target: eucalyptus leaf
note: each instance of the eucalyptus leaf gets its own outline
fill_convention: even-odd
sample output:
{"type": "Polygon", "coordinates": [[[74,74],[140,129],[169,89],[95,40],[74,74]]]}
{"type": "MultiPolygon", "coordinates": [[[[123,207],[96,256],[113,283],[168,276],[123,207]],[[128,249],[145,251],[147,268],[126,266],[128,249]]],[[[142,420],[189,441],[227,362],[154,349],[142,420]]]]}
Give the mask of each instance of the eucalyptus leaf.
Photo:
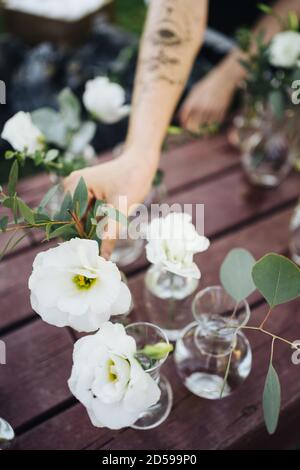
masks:
{"type": "Polygon", "coordinates": [[[8,224],[9,219],[8,216],[4,216],[0,218],[0,231],[5,232],[8,224]]]}
{"type": "Polygon", "coordinates": [[[86,184],[83,178],[84,177],[81,177],[73,195],[73,208],[80,219],[83,217],[88,207],[88,192],[86,184]]]}
{"type": "Polygon", "coordinates": [[[70,224],[64,224],[66,225],[62,225],[54,230],[48,234],[48,240],[55,238],[59,238],[60,237],[65,238],[72,237],[76,236],[77,232],[74,230],[74,226],[70,224]]]}
{"type": "Polygon", "coordinates": [[[58,190],[60,185],[58,184],[53,186],[52,186],[45,195],[39,205],[38,210],[41,210],[45,208],[49,203],[58,190]]]}
{"type": "Polygon", "coordinates": [[[58,112],[50,108],[41,108],[31,113],[32,119],[34,123],[40,130],[46,139],[47,143],[51,143],[57,145],[62,148],[66,148],[68,144],[68,130],[62,117],[58,112]]]}
{"type": "Polygon", "coordinates": [[[269,434],[273,434],[276,430],[278,423],[279,416],[280,412],[281,396],[281,390],[280,383],[278,375],[271,362],[268,372],[265,383],[263,394],[263,404],[264,418],[267,429],[269,434]]]}
{"type": "Polygon", "coordinates": [[[55,220],[70,220],[71,218],[69,211],[71,211],[73,206],[73,201],[70,192],[67,192],[64,197],[62,204],[59,210],[55,216],[55,220]]]}
{"type": "Polygon", "coordinates": [[[16,191],[16,187],[18,179],[18,170],[19,172],[18,165],[18,161],[17,163],[16,159],[12,165],[9,175],[8,183],[7,188],[9,196],[14,196],[14,195],[16,191]]]}
{"type": "Polygon", "coordinates": [[[266,255],[255,264],[252,271],[252,278],[257,288],[266,300],[271,308],[290,301],[296,298],[300,295],[300,270],[298,266],[286,257],[272,253],[266,255]]]}
{"type": "Polygon", "coordinates": [[[59,151],[56,149],[52,149],[48,151],[45,156],[45,163],[47,163],[51,162],[56,159],[59,155],[59,151]]]}
{"type": "Polygon", "coordinates": [[[102,204],[97,208],[96,215],[97,216],[108,216],[110,219],[114,220],[118,223],[123,224],[121,225],[127,226],[128,222],[128,219],[123,213],[111,206],[106,204],[102,204]]]}
{"type": "Polygon", "coordinates": [[[69,88],[64,88],[58,96],[58,100],[62,117],[66,126],[73,131],[78,129],[80,125],[80,104],[77,98],[69,88]]]}
{"type": "Polygon", "coordinates": [[[249,251],[241,248],[235,248],[228,253],[221,266],[220,273],[220,280],[226,292],[238,302],[240,302],[248,297],[255,289],[255,285],[252,278],[252,270],[255,263],[255,259],[249,251]]]}
{"type": "Polygon", "coordinates": [[[35,218],[33,210],[22,200],[19,198],[17,199],[18,207],[19,211],[22,216],[25,220],[27,222],[30,224],[34,224],[35,222],[35,218]]]}

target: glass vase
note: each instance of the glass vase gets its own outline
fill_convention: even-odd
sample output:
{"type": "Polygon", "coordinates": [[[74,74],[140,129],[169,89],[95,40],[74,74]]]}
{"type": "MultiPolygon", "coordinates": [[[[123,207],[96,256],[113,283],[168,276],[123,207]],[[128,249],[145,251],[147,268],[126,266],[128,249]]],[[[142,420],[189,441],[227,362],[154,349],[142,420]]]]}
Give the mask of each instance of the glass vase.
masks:
{"type": "MultiPolygon", "coordinates": [[[[140,430],[147,430],[157,427],[165,421],[170,413],[173,401],[173,394],[171,386],[169,382],[165,376],[160,374],[160,370],[167,357],[153,362],[146,356],[140,353],[138,354],[138,358],[144,369],[157,383],[160,389],[161,393],[159,401],[143,412],[132,428],[140,430]]],[[[141,350],[147,345],[153,345],[162,342],[168,343],[168,340],[163,331],[155,325],[145,322],[132,323],[126,327],[126,332],[135,339],[137,346],[137,350],[141,350]]]]}
{"type": "Polygon", "coordinates": [[[144,291],[145,303],[150,321],[159,326],[165,333],[170,341],[176,341],[182,330],[190,320],[190,312],[192,296],[199,284],[198,280],[177,275],[168,271],[163,267],[159,265],[152,265],[147,271],[145,277],[145,284],[144,291]]]}
{"type": "Polygon", "coordinates": [[[254,185],[270,188],[278,186],[287,176],[293,168],[298,152],[298,137],[296,133],[296,129],[297,117],[296,112],[291,109],[286,109],[281,119],[276,117],[268,105],[264,103],[260,102],[246,108],[243,116],[238,117],[235,121],[239,136],[239,144],[242,151],[242,164],[246,175],[249,181],[254,185]]]}
{"type": "Polygon", "coordinates": [[[250,309],[248,303],[243,300],[238,306],[220,285],[204,289],[197,294],[193,301],[192,310],[196,321],[186,327],[177,341],[174,358],[179,375],[187,389],[199,397],[213,400],[226,397],[232,393],[243,383],[250,373],[252,361],[252,355],[249,343],[244,334],[240,330],[237,334],[235,329],[246,324],[250,316],[250,309]],[[226,381],[224,381],[230,355],[231,359],[229,371],[226,381]]]}
{"type": "Polygon", "coordinates": [[[294,211],[291,221],[290,226],[290,249],[292,258],[294,262],[300,266],[300,199],[299,202],[297,206],[294,211]]]}
{"type": "Polygon", "coordinates": [[[12,428],[9,424],[8,422],[1,418],[0,419],[0,450],[2,450],[8,447],[14,438],[15,436],[14,432],[12,428]]]}

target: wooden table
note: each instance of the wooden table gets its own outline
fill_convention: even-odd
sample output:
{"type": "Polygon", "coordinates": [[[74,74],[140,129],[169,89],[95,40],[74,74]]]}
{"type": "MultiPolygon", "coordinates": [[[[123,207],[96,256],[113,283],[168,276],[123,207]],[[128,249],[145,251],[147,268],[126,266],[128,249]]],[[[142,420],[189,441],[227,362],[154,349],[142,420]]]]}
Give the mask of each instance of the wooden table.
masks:
{"type": "MultiPolygon", "coordinates": [[[[245,384],[231,397],[218,401],[204,400],[192,395],[181,383],[176,373],[172,356],[163,369],[173,385],[174,403],[171,414],[164,424],[154,430],[141,432],[127,428],[118,432],[94,428],[90,423],[85,410],[71,395],[66,384],[70,374],[72,349],[76,335],[68,328],[59,329],[45,324],[31,311],[27,283],[34,257],[43,248],[36,237],[24,240],[21,246],[0,263],[0,336],[7,344],[7,365],[0,367],[0,415],[8,420],[15,428],[17,436],[13,449],[197,449],[284,448],[300,442],[300,368],[291,364],[291,351],[276,343],[275,362],[282,384],[282,411],[278,431],[271,439],[265,432],[262,415],[261,398],[271,342],[266,336],[252,332],[248,334],[254,353],[253,369],[245,384]]],[[[193,143],[174,149],[162,157],[162,166],[165,170],[170,202],[205,203],[205,231],[213,243],[210,249],[198,258],[202,273],[201,288],[218,283],[219,266],[227,252],[234,247],[246,247],[258,258],[269,251],[288,254],[288,226],[292,211],[300,192],[299,175],[293,174],[277,190],[258,190],[250,187],[245,180],[240,166],[238,154],[227,144],[226,137],[221,135],[207,141],[193,143]]],[[[296,301],[274,312],[268,324],[269,328],[291,340],[300,339],[300,303],[296,301]]],[[[143,306],[142,289],[146,261],[144,257],[127,269],[135,302],[135,309],[132,318],[146,320],[147,316],[143,306]]],[[[49,183],[46,174],[22,181],[19,186],[21,195],[31,204],[38,202],[49,183]]],[[[252,312],[251,324],[258,324],[267,309],[258,295],[251,298],[252,312]]]]}

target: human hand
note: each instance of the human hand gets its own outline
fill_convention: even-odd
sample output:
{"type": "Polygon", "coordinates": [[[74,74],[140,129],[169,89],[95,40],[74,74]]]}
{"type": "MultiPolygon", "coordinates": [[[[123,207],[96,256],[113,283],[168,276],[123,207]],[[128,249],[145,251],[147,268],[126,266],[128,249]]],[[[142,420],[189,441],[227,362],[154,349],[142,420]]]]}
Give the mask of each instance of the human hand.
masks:
{"type": "MultiPolygon", "coordinates": [[[[123,212],[127,210],[127,215],[134,206],[143,202],[150,191],[156,168],[155,162],[158,162],[159,156],[148,156],[143,151],[143,155],[135,151],[125,150],[123,154],[119,157],[96,166],[83,169],[74,172],[64,180],[64,190],[73,193],[81,177],[83,177],[87,186],[90,201],[94,199],[104,200],[115,208],[123,212]],[[120,197],[126,197],[127,209],[120,205],[120,197]]],[[[111,233],[116,233],[116,223],[113,221],[109,221],[110,229],[105,232],[101,248],[101,255],[109,259],[115,245],[116,239],[111,237],[111,233]]]]}
{"type": "Polygon", "coordinates": [[[228,69],[223,66],[219,66],[212,71],[202,80],[195,85],[181,107],[179,116],[182,127],[191,132],[198,133],[201,127],[205,125],[220,124],[224,119],[230,105],[236,89],[236,82],[230,74],[228,69]]]}

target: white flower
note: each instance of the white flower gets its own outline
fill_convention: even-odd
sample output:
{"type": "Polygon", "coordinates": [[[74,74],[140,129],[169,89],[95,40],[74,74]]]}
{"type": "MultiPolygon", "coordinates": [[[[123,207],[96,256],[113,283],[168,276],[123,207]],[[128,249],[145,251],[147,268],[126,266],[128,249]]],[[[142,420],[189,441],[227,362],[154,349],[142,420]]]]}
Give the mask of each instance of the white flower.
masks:
{"type": "Polygon", "coordinates": [[[73,369],[68,383],[71,391],[80,402],[85,406],[94,426],[116,429],[132,425],[139,418],[140,414],[156,403],[160,397],[160,389],[154,380],[143,369],[135,358],[136,346],[134,338],[127,335],[124,327],[120,324],[113,324],[107,321],[97,333],[80,339],[75,343],[73,357],[73,369]]]}
{"type": "Polygon", "coordinates": [[[96,330],[113,315],[123,314],[129,311],[131,303],[131,295],[127,286],[122,282],[120,272],[115,264],[99,256],[97,242],[92,240],[85,240],[74,238],[46,251],[39,253],[34,260],[32,273],[29,279],[29,287],[31,291],[31,306],[46,322],[59,327],[70,326],[79,331],[91,332],[96,330]]]}
{"type": "Polygon", "coordinates": [[[199,279],[201,276],[200,270],[193,261],[193,256],[195,253],[202,252],[208,249],[210,242],[206,237],[199,235],[191,221],[191,217],[188,213],[169,213],[165,218],[159,218],[153,219],[146,229],[146,236],[148,243],[146,246],[146,251],[148,262],[155,264],[162,264],[168,271],[181,276],[199,279]]]}
{"type": "Polygon", "coordinates": [[[117,122],[129,114],[130,110],[130,106],[124,104],[125,100],[125,91],[120,85],[110,82],[107,77],[96,77],[95,79],[87,81],[85,87],[85,91],[83,95],[83,101],[86,108],[90,113],[102,122],[109,124],[112,124],[117,122]]]}
{"type": "Polygon", "coordinates": [[[30,113],[27,113],[20,111],[7,121],[4,126],[1,137],[10,143],[15,150],[20,152],[25,151],[29,154],[36,153],[34,152],[43,148],[45,139],[43,135],[39,129],[33,124],[30,113]]]}
{"type": "Polygon", "coordinates": [[[271,64],[276,67],[291,68],[298,65],[297,64],[300,57],[300,33],[293,31],[285,31],[276,35],[273,39],[270,45],[269,52],[269,59],[271,64]]]}

